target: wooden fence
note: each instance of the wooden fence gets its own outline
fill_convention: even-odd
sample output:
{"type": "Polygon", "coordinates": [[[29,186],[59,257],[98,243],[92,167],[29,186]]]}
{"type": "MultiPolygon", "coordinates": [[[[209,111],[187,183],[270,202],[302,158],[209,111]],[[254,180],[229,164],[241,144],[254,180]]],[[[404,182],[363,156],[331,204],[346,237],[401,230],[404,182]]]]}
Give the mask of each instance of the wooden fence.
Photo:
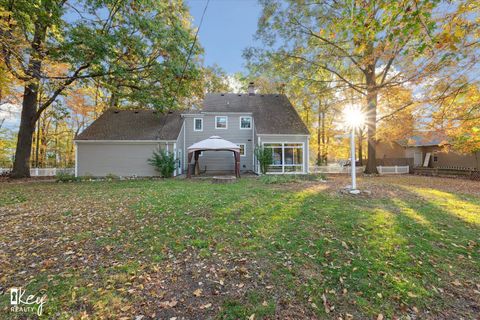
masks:
{"type": "Polygon", "coordinates": [[[414,174],[419,175],[432,176],[451,177],[455,177],[468,178],[468,179],[480,181],[480,171],[476,169],[472,168],[456,167],[439,167],[435,168],[423,167],[415,167],[413,170],[414,174]]]}

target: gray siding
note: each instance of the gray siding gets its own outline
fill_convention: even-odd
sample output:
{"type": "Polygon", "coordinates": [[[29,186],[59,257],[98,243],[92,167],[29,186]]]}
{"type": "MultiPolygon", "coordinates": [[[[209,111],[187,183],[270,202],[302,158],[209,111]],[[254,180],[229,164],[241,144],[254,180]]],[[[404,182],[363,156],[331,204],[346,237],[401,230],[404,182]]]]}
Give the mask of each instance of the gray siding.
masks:
{"type": "MultiPolygon", "coordinates": [[[[134,176],[157,176],[159,175],[147,161],[152,155],[153,151],[158,150],[159,147],[166,148],[166,143],[162,142],[144,142],[140,141],[136,142],[83,142],[79,141],[77,144],[77,176],[91,175],[100,177],[112,174],[125,177],[134,176]]],[[[173,143],[168,143],[169,151],[173,151],[173,143]]]]}
{"type": "MultiPolygon", "coordinates": [[[[253,135],[254,120],[252,115],[248,113],[240,114],[220,114],[204,114],[192,116],[185,116],[185,128],[186,138],[184,151],[185,155],[188,147],[195,143],[213,136],[217,136],[237,144],[245,144],[245,155],[240,158],[241,171],[245,172],[253,170],[253,150],[254,146],[253,135]],[[215,116],[228,116],[228,121],[227,129],[215,129],[215,116]],[[252,129],[240,129],[240,116],[252,116],[252,129]],[[203,118],[203,131],[194,131],[194,118],[203,118]]],[[[211,151],[205,153],[199,158],[200,170],[202,171],[206,170],[212,172],[233,172],[234,168],[233,152],[211,151]]]]}

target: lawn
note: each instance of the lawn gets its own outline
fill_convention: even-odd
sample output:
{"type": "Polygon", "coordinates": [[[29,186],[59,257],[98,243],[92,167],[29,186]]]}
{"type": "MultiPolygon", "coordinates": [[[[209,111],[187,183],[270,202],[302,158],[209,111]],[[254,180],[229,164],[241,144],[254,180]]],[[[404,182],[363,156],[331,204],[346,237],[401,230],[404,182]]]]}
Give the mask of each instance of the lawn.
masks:
{"type": "Polygon", "coordinates": [[[354,197],[340,191],[348,182],[347,178],[333,177],[326,182],[306,181],[290,183],[266,183],[260,179],[246,178],[235,184],[219,185],[208,181],[162,180],[61,183],[46,182],[0,183],[0,291],[4,291],[0,303],[0,318],[33,318],[35,313],[10,312],[8,287],[22,287],[30,294],[47,294],[41,318],[74,319],[238,319],[366,319],[410,318],[415,319],[475,319],[480,311],[480,183],[471,181],[411,176],[360,178],[359,185],[372,193],[354,197]]]}

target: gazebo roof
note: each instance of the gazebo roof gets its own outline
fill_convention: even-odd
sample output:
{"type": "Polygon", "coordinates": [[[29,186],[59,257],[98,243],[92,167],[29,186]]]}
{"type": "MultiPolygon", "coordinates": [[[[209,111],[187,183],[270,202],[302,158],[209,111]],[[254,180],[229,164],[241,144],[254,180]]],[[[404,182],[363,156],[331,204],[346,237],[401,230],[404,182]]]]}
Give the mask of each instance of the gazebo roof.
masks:
{"type": "Polygon", "coordinates": [[[192,145],[187,149],[189,153],[197,151],[206,151],[210,150],[215,151],[213,150],[220,151],[230,151],[239,152],[240,148],[239,146],[218,136],[211,136],[210,138],[203,140],[192,145]]]}

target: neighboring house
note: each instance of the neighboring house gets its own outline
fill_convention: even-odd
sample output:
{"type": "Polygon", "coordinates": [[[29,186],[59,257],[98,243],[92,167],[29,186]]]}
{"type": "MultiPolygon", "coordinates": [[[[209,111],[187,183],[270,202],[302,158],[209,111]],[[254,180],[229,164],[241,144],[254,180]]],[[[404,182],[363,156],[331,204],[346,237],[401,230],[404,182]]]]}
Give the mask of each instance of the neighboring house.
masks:
{"type": "MultiPolygon", "coordinates": [[[[101,176],[112,174],[123,176],[154,176],[158,174],[147,161],[158,148],[174,153],[177,161],[177,169],[175,174],[185,174],[187,169],[187,148],[195,143],[213,136],[219,136],[241,147],[240,167],[242,172],[252,172],[259,173],[259,166],[254,155],[255,148],[260,145],[270,149],[273,155],[273,163],[270,167],[270,173],[308,173],[309,131],[285,95],[273,94],[264,95],[253,93],[252,87],[249,94],[207,94],[201,110],[168,113],[162,114],[152,110],[108,110],[80,134],[76,138],[76,174],[80,176],[86,175],[101,176]]],[[[200,172],[232,173],[235,169],[231,151],[209,151],[202,153],[199,159],[200,172]]]]}
{"type": "Polygon", "coordinates": [[[416,133],[408,139],[392,142],[378,141],[376,149],[377,162],[382,165],[403,165],[407,164],[414,167],[451,168],[480,169],[480,152],[468,154],[462,154],[454,151],[449,144],[448,139],[444,134],[433,131],[416,132],[416,133]]]}

